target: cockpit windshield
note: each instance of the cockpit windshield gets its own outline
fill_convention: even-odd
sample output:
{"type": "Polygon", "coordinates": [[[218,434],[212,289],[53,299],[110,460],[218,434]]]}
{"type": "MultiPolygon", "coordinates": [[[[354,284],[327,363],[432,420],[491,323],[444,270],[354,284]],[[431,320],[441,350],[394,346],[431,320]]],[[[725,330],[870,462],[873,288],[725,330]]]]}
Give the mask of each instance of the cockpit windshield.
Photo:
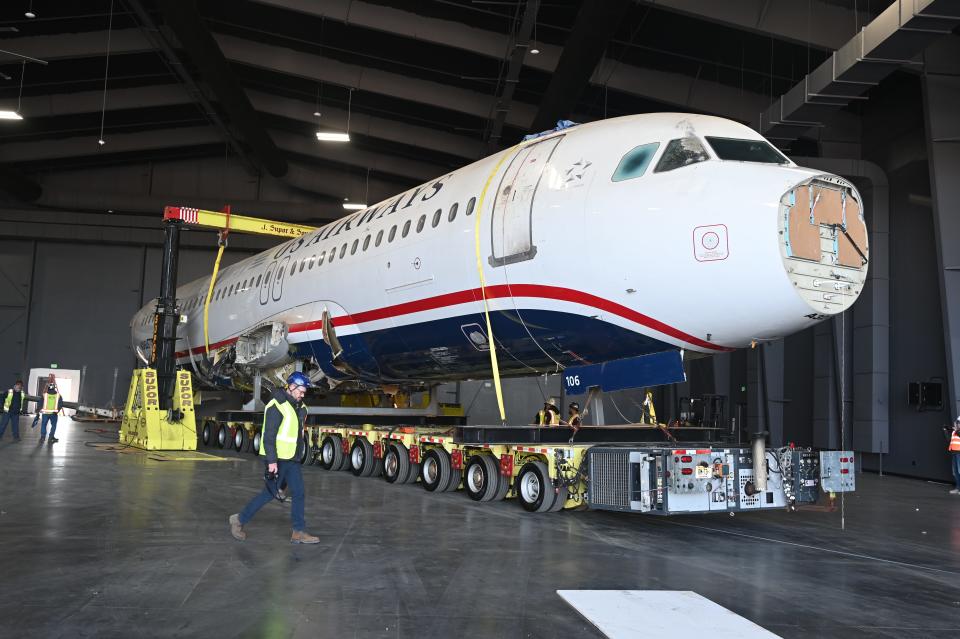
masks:
{"type": "Polygon", "coordinates": [[[788,164],[789,160],[766,141],[759,140],[738,139],[706,136],[706,139],[720,160],[763,163],[788,164]]]}
{"type": "Polygon", "coordinates": [[[656,173],[665,172],[693,164],[709,160],[709,156],[698,139],[694,137],[685,137],[669,141],[654,171],[656,173]]]}

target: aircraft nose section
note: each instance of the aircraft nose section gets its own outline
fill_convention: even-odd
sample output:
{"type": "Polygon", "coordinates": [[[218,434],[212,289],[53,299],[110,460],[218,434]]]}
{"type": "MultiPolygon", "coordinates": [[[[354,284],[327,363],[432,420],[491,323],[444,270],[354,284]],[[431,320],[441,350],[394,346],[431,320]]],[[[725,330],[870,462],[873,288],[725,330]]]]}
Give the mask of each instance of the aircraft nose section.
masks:
{"type": "Polygon", "coordinates": [[[819,175],[796,184],[782,196],[780,203],[780,251],[784,267],[796,292],[811,309],[810,317],[818,319],[843,312],[851,306],[860,294],[866,279],[869,260],[869,249],[862,200],[852,184],[838,177],[830,175],[819,175]]]}

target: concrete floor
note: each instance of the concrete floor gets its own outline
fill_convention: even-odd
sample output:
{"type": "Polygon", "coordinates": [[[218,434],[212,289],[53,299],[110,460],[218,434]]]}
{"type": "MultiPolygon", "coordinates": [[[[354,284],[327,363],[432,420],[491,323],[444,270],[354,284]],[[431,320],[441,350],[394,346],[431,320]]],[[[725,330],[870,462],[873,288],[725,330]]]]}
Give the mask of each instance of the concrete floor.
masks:
{"type": "Polygon", "coordinates": [[[601,635],[555,594],[557,589],[654,589],[694,591],[784,637],[946,637],[960,634],[960,497],[949,496],[945,485],[867,474],[858,476],[860,490],[846,498],[846,532],[840,530],[840,513],[808,512],[662,519],[595,512],[528,515],[514,502],[476,504],[462,494],[432,495],[419,488],[305,467],[308,528],[322,539],[318,546],[290,546],[288,507],[271,503],[248,527],[249,539],[242,544],[230,538],[225,520],[262,486],[262,466],[249,453],[224,462],[153,461],[140,454],[118,454],[83,445],[111,441],[83,424],[61,419],[59,444],[39,446],[27,419],[22,442],[0,440],[0,636],[6,637],[456,637],[596,637],[601,635]]]}

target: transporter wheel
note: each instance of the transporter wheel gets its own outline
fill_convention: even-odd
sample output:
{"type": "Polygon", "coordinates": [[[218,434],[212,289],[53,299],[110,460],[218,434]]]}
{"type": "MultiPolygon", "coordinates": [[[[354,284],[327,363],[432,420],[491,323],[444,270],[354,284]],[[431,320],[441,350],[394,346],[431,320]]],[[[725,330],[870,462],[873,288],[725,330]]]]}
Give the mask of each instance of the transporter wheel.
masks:
{"type": "Polygon", "coordinates": [[[226,424],[222,424],[219,428],[217,434],[217,447],[221,449],[227,447],[231,439],[228,426],[226,424]]]}
{"type": "Polygon", "coordinates": [[[563,510],[568,496],[568,487],[565,485],[555,490],[554,502],[548,512],[559,512],[563,510]]]}
{"type": "Polygon", "coordinates": [[[411,470],[410,465],[408,448],[400,443],[389,443],[383,459],[383,476],[388,483],[406,483],[411,470]]]}
{"type": "Polygon", "coordinates": [[[251,440],[251,452],[256,455],[259,454],[260,443],[261,439],[261,431],[257,430],[254,434],[251,440]]]}
{"type": "Polygon", "coordinates": [[[357,437],[354,441],[350,455],[350,468],[354,475],[358,477],[368,477],[374,474],[377,467],[377,460],[374,460],[373,447],[365,438],[357,437]]]}
{"type": "Polygon", "coordinates": [[[309,458],[308,465],[317,465],[321,462],[319,462],[320,447],[314,444],[310,448],[309,458]]]}
{"type": "Polygon", "coordinates": [[[201,432],[201,441],[204,446],[210,446],[212,442],[213,434],[213,429],[210,421],[204,421],[201,432]]]}
{"type": "Polygon", "coordinates": [[[238,426],[235,432],[233,439],[233,445],[234,449],[238,452],[242,452],[247,441],[248,437],[246,431],[242,426],[238,426]]]}
{"type": "Polygon", "coordinates": [[[342,463],[343,457],[341,438],[335,434],[325,435],[321,443],[318,458],[318,462],[324,469],[329,470],[339,469],[342,463]]]}
{"type": "Polygon", "coordinates": [[[409,468],[408,472],[407,477],[404,483],[411,484],[416,483],[419,478],[421,466],[421,464],[417,463],[409,462],[409,456],[408,458],[409,468]]]}
{"type": "Polygon", "coordinates": [[[504,476],[499,473],[499,465],[498,467],[498,481],[497,490],[492,500],[493,501],[501,501],[505,498],[511,487],[511,478],[504,476]]]}
{"type": "Polygon", "coordinates": [[[499,487],[499,479],[498,466],[493,457],[486,454],[480,454],[471,457],[464,472],[463,483],[465,492],[472,500],[480,502],[493,501],[499,487]]]}
{"type": "Polygon", "coordinates": [[[519,501],[526,511],[540,513],[549,511],[554,503],[554,487],[550,479],[547,466],[543,462],[537,461],[526,462],[521,469],[516,479],[515,491],[519,501]]]}
{"type": "Polygon", "coordinates": [[[432,448],[423,456],[421,465],[420,478],[424,488],[431,492],[439,491],[444,492],[451,480],[452,471],[450,461],[450,455],[443,448],[432,448]]]}
{"type": "Polygon", "coordinates": [[[299,458],[299,462],[301,465],[305,464],[309,456],[310,444],[308,435],[304,434],[301,437],[302,443],[301,450],[299,458]]]}

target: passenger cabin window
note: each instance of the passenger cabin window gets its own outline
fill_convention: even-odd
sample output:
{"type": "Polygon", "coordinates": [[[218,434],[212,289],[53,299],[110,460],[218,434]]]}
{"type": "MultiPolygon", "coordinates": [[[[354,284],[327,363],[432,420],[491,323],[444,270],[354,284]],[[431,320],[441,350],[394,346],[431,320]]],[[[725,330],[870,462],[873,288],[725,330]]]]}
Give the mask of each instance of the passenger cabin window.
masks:
{"type": "Polygon", "coordinates": [[[457,212],[458,208],[458,205],[455,201],[451,206],[448,216],[448,222],[453,222],[456,217],[457,212]]]}
{"type": "Polygon", "coordinates": [[[637,146],[623,156],[612,177],[612,181],[617,182],[623,181],[639,177],[644,174],[653,158],[660,144],[656,142],[637,146]]]}
{"type": "Polygon", "coordinates": [[[368,234],[364,239],[362,250],[365,251],[367,250],[370,244],[371,240],[371,235],[368,234]]]}
{"type": "Polygon", "coordinates": [[[388,242],[392,242],[395,238],[397,229],[397,225],[393,225],[391,229],[390,230],[388,238],[388,242]]]}
{"type": "Polygon", "coordinates": [[[379,247],[382,241],[383,237],[384,231],[381,229],[377,234],[375,241],[375,247],[379,247]]]}
{"type": "Polygon", "coordinates": [[[258,287],[260,286],[262,277],[262,274],[261,274],[257,276],[256,285],[258,287]]]}
{"type": "Polygon", "coordinates": [[[353,255],[356,253],[358,247],[359,241],[359,239],[355,239],[352,244],[351,247],[350,254],[353,255]]]}
{"type": "Polygon", "coordinates": [[[404,224],[402,232],[402,237],[404,238],[408,235],[411,225],[411,221],[407,220],[404,224]]]}
{"type": "Polygon", "coordinates": [[[749,140],[707,136],[706,140],[719,159],[735,161],[764,163],[787,164],[789,160],[765,140],[749,140]]]}
{"type": "Polygon", "coordinates": [[[473,211],[475,206],[476,198],[472,197],[468,202],[466,208],[465,215],[467,216],[471,215],[473,211]]]}
{"type": "Polygon", "coordinates": [[[326,251],[321,251],[321,252],[317,260],[317,266],[319,266],[323,264],[325,259],[326,251]]]}
{"type": "Polygon", "coordinates": [[[441,219],[442,214],[442,210],[441,209],[437,209],[433,217],[432,223],[432,227],[437,227],[441,219]]]}
{"type": "Polygon", "coordinates": [[[289,275],[292,276],[295,274],[297,263],[295,262],[293,262],[291,266],[289,275]]]}
{"type": "Polygon", "coordinates": [[[339,258],[342,260],[344,256],[347,249],[347,243],[344,243],[341,247],[339,254],[339,258]]]}
{"type": "Polygon", "coordinates": [[[671,140],[665,150],[654,171],[656,173],[661,173],[708,160],[709,156],[698,139],[693,136],[671,140]]]}
{"type": "Polygon", "coordinates": [[[419,233],[423,230],[425,224],[426,218],[425,214],[419,218],[417,225],[416,232],[419,233]]]}

